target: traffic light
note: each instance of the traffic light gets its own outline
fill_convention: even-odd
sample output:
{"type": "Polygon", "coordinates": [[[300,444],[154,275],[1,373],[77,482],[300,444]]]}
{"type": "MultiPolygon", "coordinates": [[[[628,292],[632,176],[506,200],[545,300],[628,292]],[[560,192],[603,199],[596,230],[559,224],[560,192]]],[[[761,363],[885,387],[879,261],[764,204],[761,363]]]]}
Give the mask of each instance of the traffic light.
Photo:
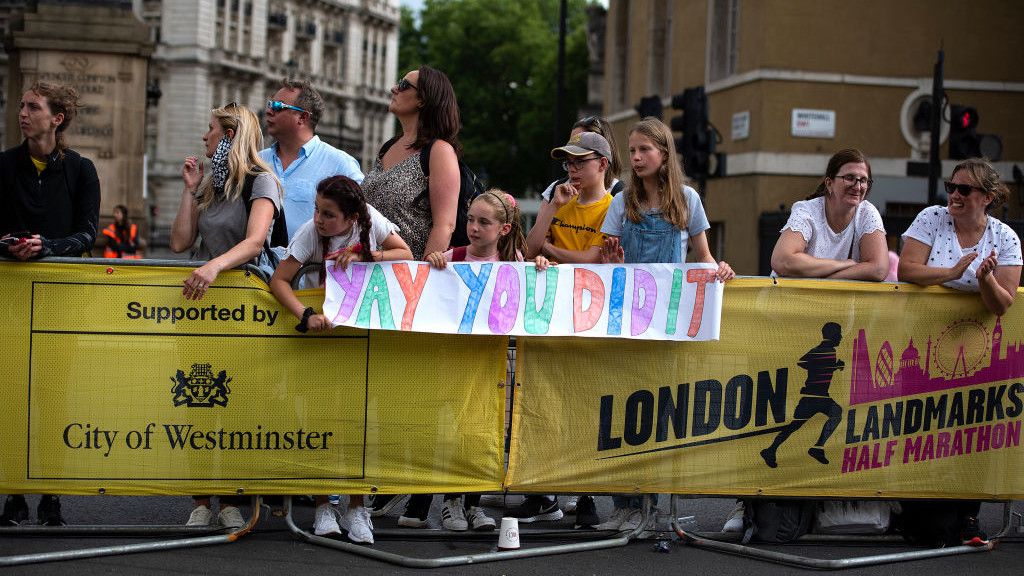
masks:
{"type": "Polygon", "coordinates": [[[663,114],[663,109],[661,99],[659,96],[654,95],[650,96],[642,97],[639,103],[635,108],[640,118],[650,117],[654,117],[660,120],[663,114]]]}
{"type": "Polygon", "coordinates": [[[715,140],[709,128],[707,96],[703,86],[691,87],[673,96],[671,104],[673,109],[681,110],[683,114],[670,119],[670,128],[674,131],[681,131],[683,135],[675,140],[676,149],[682,158],[684,173],[702,182],[709,174],[712,158],[715,154],[715,140]]]}
{"type": "Polygon", "coordinates": [[[977,110],[973,107],[958,105],[950,105],[949,159],[958,160],[977,157],[985,157],[992,161],[1000,161],[1002,153],[1002,142],[1000,136],[989,134],[982,134],[976,133],[980,118],[977,110]]]}

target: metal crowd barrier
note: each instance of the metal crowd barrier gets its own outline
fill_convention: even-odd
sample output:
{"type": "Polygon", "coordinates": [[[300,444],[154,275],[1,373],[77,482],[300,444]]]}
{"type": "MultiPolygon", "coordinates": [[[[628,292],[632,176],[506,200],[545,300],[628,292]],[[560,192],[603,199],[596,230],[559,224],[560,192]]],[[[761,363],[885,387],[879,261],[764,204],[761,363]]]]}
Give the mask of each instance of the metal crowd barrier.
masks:
{"type": "MultiPolygon", "coordinates": [[[[554,529],[520,530],[526,537],[568,539],[585,541],[506,551],[497,551],[432,558],[417,558],[314,535],[300,528],[294,521],[291,496],[284,497],[285,520],[291,532],[305,542],[409,568],[437,568],[620,547],[644,536],[654,511],[651,495],[644,495],[644,519],[637,528],[627,533],[554,529]]],[[[227,533],[222,529],[206,527],[198,528],[175,525],[110,525],[89,525],[56,527],[28,526],[4,528],[0,536],[147,536],[184,535],[189,537],[136,544],[118,545],[0,557],[0,567],[233,543],[253,530],[260,519],[261,497],[252,496],[252,516],[244,527],[227,533]]],[[[678,523],[678,495],[672,495],[670,501],[671,529],[684,545],[775,563],[816,570],[834,570],[990,551],[1003,539],[1024,539],[1023,514],[1012,511],[1012,501],[1004,502],[1004,527],[985,545],[913,550],[884,554],[835,559],[813,558],[758,548],[737,543],[740,535],[721,533],[707,534],[685,529],[678,523]]],[[[494,533],[456,533],[444,530],[385,529],[373,531],[376,538],[457,539],[494,539],[494,533]]],[[[842,536],[809,534],[796,539],[796,543],[906,543],[898,536],[842,536]]],[[[506,465],[509,445],[512,403],[517,385],[515,378],[516,346],[514,337],[509,342],[506,384],[508,406],[506,413],[506,465]]],[[[128,260],[95,258],[87,261],[91,264],[129,266],[198,267],[205,262],[155,259],[128,260]]],[[[301,267],[291,282],[296,289],[306,273],[320,269],[321,263],[310,263],[301,267]]],[[[238,268],[269,284],[265,271],[248,264],[238,268]]],[[[85,263],[82,258],[46,258],[47,262],[80,264],[85,263]]]]}

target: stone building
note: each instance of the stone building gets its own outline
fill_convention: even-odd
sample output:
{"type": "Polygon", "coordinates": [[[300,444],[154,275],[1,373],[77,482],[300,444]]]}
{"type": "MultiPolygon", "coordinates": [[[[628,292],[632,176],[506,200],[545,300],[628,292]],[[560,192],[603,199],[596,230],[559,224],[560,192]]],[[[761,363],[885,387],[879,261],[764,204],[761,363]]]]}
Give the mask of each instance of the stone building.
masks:
{"type": "MultiPolygon", "coordinates": [[[[136,205],[150,207],[150,214],[132,214],[137,222],[149,221],[150,245],[164,246],[181,196],[181,162],[187,154],[201,155],[210,109],[233,101],[247,106],[261,115],[268,97],[275,92],[284,76],[310,80],[326,99],[327,109],[316,130],[321,138],[349,153],[362,163],[365,171],[381,143],[393,134],[394,124],[387,110],[390,88],[397,77],[399,0],[123,0],[150,28],[154,50],[149,66],[145,128],[146,184],[137,194],[144,199],[136,205]]],[[[0,27],[6,31],[11,20],[24,10],[25,0],[0,0],[0,27]]]]}
{"type": "MultiPolygon", "coordinates": [[[[810,194],[823,174],[829,156],[838,149],[857,146],[871,159],[875,183],[869,198],[885,216],[893,248],[898,241],[899,226],[927,204],[927,178],[907,175],[915,172],[913,162],[927,159],[927,140],[914,128],[913,117],[921,100],[931,93],[932,71],[940,46],[945,51],[945,89],[949,103],[975,106],[980,116],[978,131],[1002,137],[1003,153],[997,167],[1014,192],[1004,216],[1011,220],[1022,217],[1024,183],[1014,183],[1014,165],[1024,166],[1024,70],[1012,55],[1024,53],[1024,38],[1019,29],[1024,19],[1024,3],[994,0],[970,3],[918,0],[894,3],[881,0],[858,2],[799,0],[610,0],[606,20],[602,98],[604,114],[612,120],[625,153],[627,131],[638,118],[634,108],[643,96],[656,95],[662,98],[665,122],[680,112],[670,109],[671,97],[689,87],[703,85],[708,93],[711,122],[722,135],[717,150],[727,152],[726,177],[707,180],[705,206],[712,224],[710,239],[715,255],[728,260],[740,274],[763,274],[780,222],[766,217],[810,194]],[[810,117],[812,125],[798,124],[810,117]]],[[[943,176],[948,176],[957,161],[948,159],[948,108],[942,131],[943,176]]]]}

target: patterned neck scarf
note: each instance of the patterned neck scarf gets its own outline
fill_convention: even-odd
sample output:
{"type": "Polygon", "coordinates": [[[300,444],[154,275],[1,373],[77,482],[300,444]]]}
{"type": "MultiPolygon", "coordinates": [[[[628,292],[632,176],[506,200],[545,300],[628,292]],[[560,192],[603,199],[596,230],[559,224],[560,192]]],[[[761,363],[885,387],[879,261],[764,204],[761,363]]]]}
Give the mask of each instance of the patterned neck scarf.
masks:
{"type": "Polygon", "coordinates": [[[229,169],[228,164],[228,154],[231,148],[232,140],[225,135],[219,142],[215,152],[211,160],[212,168],[212,184],[216,195],[223,195],[228,176],[229,169]]]}

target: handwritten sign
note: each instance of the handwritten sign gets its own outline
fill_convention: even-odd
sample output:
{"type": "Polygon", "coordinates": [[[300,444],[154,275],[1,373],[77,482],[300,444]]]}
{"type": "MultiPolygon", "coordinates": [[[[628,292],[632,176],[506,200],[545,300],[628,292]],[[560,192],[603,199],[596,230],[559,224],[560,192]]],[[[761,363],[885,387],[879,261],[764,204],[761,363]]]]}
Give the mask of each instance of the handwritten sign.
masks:
{"type": "Polygon", "coordinates": [[[329,262],[324,312],[334,325],[376,329],[459,334],[613,337],[664,340],[717,340],[719,333],[723,285],[716,281],[714,265],[704,264],[558,265],[539,273],[532,263],[495,262],[453,263],[442,271],[422,262],[356,263],[343,270],[329,262]]]}

